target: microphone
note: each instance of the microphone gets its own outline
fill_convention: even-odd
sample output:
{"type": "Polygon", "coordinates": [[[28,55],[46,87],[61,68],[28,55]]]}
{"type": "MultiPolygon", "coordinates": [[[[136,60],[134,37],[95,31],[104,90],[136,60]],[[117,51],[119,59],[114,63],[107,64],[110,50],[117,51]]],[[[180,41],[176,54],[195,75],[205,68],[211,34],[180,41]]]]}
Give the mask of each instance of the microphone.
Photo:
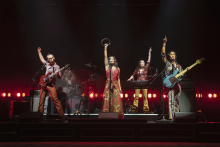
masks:
{"type": "Polygon", "coordinates": [[[86,66],[91,67],[93,67],[89,64],[85,64],[86,66]]]}

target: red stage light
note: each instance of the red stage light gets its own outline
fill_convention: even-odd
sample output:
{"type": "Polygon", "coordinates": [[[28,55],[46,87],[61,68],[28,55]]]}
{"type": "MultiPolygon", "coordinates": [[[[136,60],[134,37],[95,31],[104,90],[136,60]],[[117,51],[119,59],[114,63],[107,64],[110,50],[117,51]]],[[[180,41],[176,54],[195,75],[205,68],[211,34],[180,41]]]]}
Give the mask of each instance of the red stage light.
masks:
{"type": "Polygon", "coordinates": [[[148,94],[148,97],[151,98],[152,96],[152,94],[148,94]]]}
{"type": "Polygon", "coordinates": [[[213,98],[216,98],[217,96],[217,94],[213,94],[213,98]]]}
{"type": "Polygon", "coordinates": [[[6,93],[2,93],[2,96],[5,97],[6,95],[6,93]]]}
{"type": "Polygon", "coordinates": [[[20,97],[21,95],[21,93],[17,93],[17,97],[20,97]]]}
{"type": "Polygon", "coordinates": [[[91,98],[95,97],[94,96],[93,92],[92,94],[91,92],[89,96],[91,97],[89,98],[91,98]]]}
{"type": "Polygon", "coordinates": [[[211,98],[212,98],[212,94],[208,94],[208,97],[211,98]]]}
{"type": "Polygon", "coordinates": [[[123,94],[121,92],[120,97],[123,98],[123,94]]]}
{"type": "Polygon", "coordinates": [[[125,98],[129,97],[128,96],[127,92],[125,95],[125,98]]]}
{"type": "Polygon", "coordinates": [[[166,95],[163,95],[164,98],[166,98],[166,95]]]}
{"type": "Polygon", "coordinates": [[[134,93],[133,97],[135,98],[136,95],[134,93]]]}
{"type": "Polygon", "coordinates": [[[142,96],[142,94],[139,94],[140,99],[142,96]]]}
{"type": "Polygon", "coordinates": [[[156,94],[153,94],[153,98],[156,98],[156,94]]]}

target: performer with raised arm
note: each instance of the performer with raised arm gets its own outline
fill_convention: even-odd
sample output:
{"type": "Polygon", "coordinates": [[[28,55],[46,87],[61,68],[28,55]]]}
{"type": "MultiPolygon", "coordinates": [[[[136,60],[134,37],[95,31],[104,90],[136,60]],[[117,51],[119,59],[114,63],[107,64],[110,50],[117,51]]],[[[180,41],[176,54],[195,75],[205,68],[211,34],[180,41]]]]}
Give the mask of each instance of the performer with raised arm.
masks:
{"type": "MultiPolygon", "coordinates": [[[[177,62],[177,55],[175,51],[173,50],[171,50],[168,54],[169,58],[169,62],[167,59],[165,50],[167,39],[165,35],[165,38],[163,39],[162,54],[161,52],[162,57],[162,60],[165,64],[165,68],[168,68],[165,71],[165,76],[167,76],[171,75],[177,70],[179,70],[179,74],[182,70],[182,66],[177,62]]],[[[179,103],[181,92],[181,87],[179,83],[177,83],[174,87],[170,88],[168,93],[168,97],[169,119],[173,120],[174,116],[174,112],[179,112],[179,103]]],[[[183,77],[181,76],[180,76],[179,79],[183,77]]],[[[187,68],[188,70],[190,69],[188,68],[187,68]]]]}
{"type": "Polygon", "coordinates": [[[44,107],[44,101],[47,93],[48,91],[53,100],[58,113],[62,121],[66,121],[65,120],[63,109],[61,104],[57,96],[57,94],[55,86],[56,77],[61,78],[61,72],[59,72],[57,71],[61,68],[56,64],[54,55],[49,53],[47,55],[47,61],[44,60],[44,58],[41,53],[41,49],[39,46],[38,49],[37,49],[39,57],[42,63],[45,64],[46,70],[45,76],[46,75],[49,73],[55,73],[55,76],[53,77],[51,82],[47,84],[44,88],[42,87],[41,86],[40,94],[40,98],[38,111],[43,115],[44,107]]]}
{"type": "MultiPolygon", "coordinates": [[[[151,55],[152,48],[150,48],[149,51],[148,60],[146,66],[144,60],[140,60],[138,63],[138,65],[136,69],[132,75],[127,81],[132,81],[130,80],[134,79],[134,76],[137,75],[137,81],[146,81],[148,80],[147,77],[149,65],[150,65],[151,55]]],[[[140,89],[135,89],[135,98],[133,102],[132,113],[138,113],[138,101],[139,97],[140,89]]],[[[149,108],[147,96],[147,89],[142,89],[144,103],[143,105],[143,109],[144,113],[149,113],[149,108]]]]}
{"type": "Polygon", "coordinates": [[[106,78],[107,78],[106,82],[103,96],[104,100],[103,106],[101,112],[118,112],[118,118],[124,118],[124,116],[122,104],[120,96],[121,91],[120,78],[120,69],[118,66],[118,64],[116,58],[113,56],[109,56],[111,57],[107,58],[107,48],[109,44],[105,43],[107,44],[104,44],[104,61],[106,73],[106,78]]]}

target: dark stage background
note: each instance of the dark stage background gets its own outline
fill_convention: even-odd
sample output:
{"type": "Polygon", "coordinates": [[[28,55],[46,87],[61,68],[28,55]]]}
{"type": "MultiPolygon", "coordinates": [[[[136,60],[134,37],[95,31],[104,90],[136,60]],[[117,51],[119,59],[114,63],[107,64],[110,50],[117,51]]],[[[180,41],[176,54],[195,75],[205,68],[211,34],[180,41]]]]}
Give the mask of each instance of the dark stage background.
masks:
{"type": "MultiPolygon", "coordinates": [[[[56,61],[61,67],[70,62],[72,70],[91,70],[85,64],[92,62],[104,70],[103,49],[99,42],[104,38],[109,38],[113,42],[108,48],[108,56],[113,55],[117,58],[121,72],[121,81],[127,80],[133,72],[139,60],[142,59],[147,60],[149,47],[153,47],[152,55],[151,66],[159,68],[160,72],[163,68],[160,52],[161,54],[162,40],[166,34],[168,41],[165,51],[176,50],[179,63],[185,68],[193,63],[198,59],[202,57],[206,58],[206,61],[192,69],[187,76],[195,80],[197,91],[199,86],[198,81],[202,80],[202,90],[206,93],[218,93],[217,99],[209,99],[205,94],[202,99],[208,103],[211,110],[215,108],[219,112],[219,94],[220,83],[219,72],[220,28],[220,0],[146,0],[142,1],[136,0],[67,0],[60,1],[56,0],[1,0],[0,5],[0,47],[1,51],[0,56],[1,63],[0,92],[25,92],[27,95],[31,89],[31,84],[25,88],[26,83],[30,80],[33,74],[42,66],[36,49],[40,46],[45,59],[47,53],[52,53],[56,56],[56,61]],[[211,107],[215,104],[214,108],[211,107]]],[[[98,73],[105,75],[103,71],[99,70],[98,73]]]]}

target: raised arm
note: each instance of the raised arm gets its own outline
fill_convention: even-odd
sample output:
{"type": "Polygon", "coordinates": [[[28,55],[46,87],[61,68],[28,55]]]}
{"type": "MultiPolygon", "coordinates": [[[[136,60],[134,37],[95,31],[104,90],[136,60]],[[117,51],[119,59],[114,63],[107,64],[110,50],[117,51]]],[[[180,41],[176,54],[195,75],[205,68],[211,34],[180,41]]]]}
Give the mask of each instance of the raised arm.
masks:
{"type": "Polygon", "coordinates": [[[146,62],[150,62],[151,58],[151,54],[152,48],[151,46],[149,50],[148,61],[146,62]]]}
{"type": "Polygon", "coordinates": [[[161,55],[162,55],[162,59],[165,63],[167,61],[166,57],[166,53],[165,50],[167,39],[165,34],[165,38],[163,39],[163,43],[161,55]]]}
{"type": "Polygon", "coordinates": [[[46,60],[45,62],[43,55],[42,57],[41,48],[39,46],[37,49],[39,57],[42,63],[45,64],[46,60]]]}
{"type": "Polygon", "coordinates": [[[108,43],[104,44],[104,60],[105,68],[107,71],[108,61],[107,54],[107,50],[108,44],[106,44],[108,43]]]}

